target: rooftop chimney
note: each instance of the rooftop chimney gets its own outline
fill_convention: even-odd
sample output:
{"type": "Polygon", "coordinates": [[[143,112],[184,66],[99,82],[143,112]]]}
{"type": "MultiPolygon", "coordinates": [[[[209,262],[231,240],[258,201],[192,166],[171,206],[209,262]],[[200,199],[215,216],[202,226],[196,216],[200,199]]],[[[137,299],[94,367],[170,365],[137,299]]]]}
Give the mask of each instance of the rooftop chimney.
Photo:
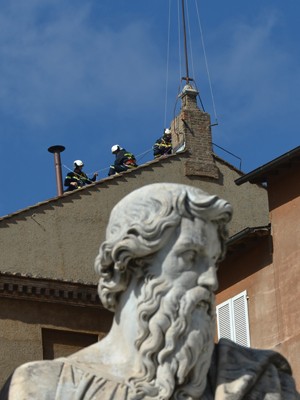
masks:
{"type": "Polygon", "coordinates": [[[178,116],[172,122],[171,126],[173,147],[177,148],[184,146],[187,151],[188,157],[185,163],[185,176],[200,176],[215,179],[219,179],[219,171],[214,160],[212,145],[210,116],[199,108],[197,104],[197,99],[198,91],[190,84],[186,84],[179,96],[181,99],[181,110],[178,116]]]}
{"type": "Polygon", "coordinates": [[[55,145],[48,148],[49,152],[54,154],[54,159],[56,175],[57,191],[57,195],[62,197],[63,193],[62,174],[60,153],[64,151],[65,147],[61,145],[55,145]]]}

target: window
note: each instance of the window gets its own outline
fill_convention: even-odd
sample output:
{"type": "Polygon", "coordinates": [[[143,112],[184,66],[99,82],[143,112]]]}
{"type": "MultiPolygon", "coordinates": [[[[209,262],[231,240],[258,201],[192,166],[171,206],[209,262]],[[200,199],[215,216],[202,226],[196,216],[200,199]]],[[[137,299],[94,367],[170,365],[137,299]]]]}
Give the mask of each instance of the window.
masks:
{"type": "Polygon", "coordinates": [[[248,315],[247,292],[245,291],[241,293],[217,306],[216,309],[217,317],[218,339],[223,338],[230,339],[236,343],[250,348],[250,343],[249,324],[248,315]]]}
{"type": "Polygon", "coordinates": [[[98,341],[98,335],[79,332],[58,330],[52,329],[42,328],[43,359],[53,359],[59,357],[66,357],[82,349],[83,348],[95,343],[98,341]]]}

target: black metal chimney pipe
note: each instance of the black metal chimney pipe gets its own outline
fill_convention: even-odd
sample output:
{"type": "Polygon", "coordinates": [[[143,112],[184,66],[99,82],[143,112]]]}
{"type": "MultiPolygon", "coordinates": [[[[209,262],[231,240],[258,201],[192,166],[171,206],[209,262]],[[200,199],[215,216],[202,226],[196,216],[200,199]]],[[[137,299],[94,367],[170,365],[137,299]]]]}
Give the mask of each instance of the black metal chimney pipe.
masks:
{"type": "Polygon", "coordinates": [[[63,193],[62,175],[61,162],[60,153],[64,151],[65,147],[61,145],[55,145],[48,148],[49,152],[54,154],[54,159],[56,175],[57,191],[57,195],[62,197],[63,193]]]}

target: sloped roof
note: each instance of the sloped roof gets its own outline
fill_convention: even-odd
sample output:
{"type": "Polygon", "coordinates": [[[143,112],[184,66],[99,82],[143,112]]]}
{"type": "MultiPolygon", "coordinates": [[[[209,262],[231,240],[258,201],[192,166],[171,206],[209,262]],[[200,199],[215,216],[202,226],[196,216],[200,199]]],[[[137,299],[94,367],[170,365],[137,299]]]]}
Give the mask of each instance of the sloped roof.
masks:
{"type": "Polygon", "coordinates": [[[253,243],[258,239],[262,237],[270,235],[271,231],[271,225],[269,225],[254,227],[248,227],[237,233],[229,238],[226,243],[227,247],[227,253],[230,254],[235,252],[238,250],[243,249],[249,245],[253,243]]]}
{"type": "Polygon", "coordinates": [[[240,185],[246,182],[255,183],[266,183],[269,177],[280,173],[281,172],[286,170],[292,166],[297,165],[299,168],[300,164],[300,145],[292,150],[287,152],[280,156],[247,174],[235,180],[236,185],[240,185]]]}
{"type": "Polygon", "coordinates": [[[0,222],[10,218],[14,217],[23,213],[30,210],[34,210],[44,205],[52,205],[54,206],[57,201],[69,201],[71,196],[72,197],[79,194],[86,194],[92,189],[99,186],[108,185],[117,179],[127,174],[133,175],[141,172],[139,171],[150,166],[160,166],[162,163],[171,161],[171,159],[181,156],[183,152],[164,156],[150,161],[139,166],[133,169],[125,171],[120,174],[116,174],[102,179],[85,186],[76,190],[70,192],[66,192],[61,196],[57,196],[24,208],[12,213],[8,214],[4,216],[0,217],[0,222]]]}
{"type": "MultiPolygon", "coordinates": [[[[141,170],[151,167],[160,167],[162,163],[171,162],[175,158],[188,157],[188,151],[186,150],[174,154],[163,156],[140,165],[133,169],[128,170],[119,174],[114,175],[104,178],[84,187],[70,192],[66,192],[61,196],[57,196],[24,208],[12,213],[8,214],[4,216],[0,217],[0,222],[4,222],[9,219],[19,216],[23,213],[31,210],[35,210],[42,206],[47,205],[54,206],[59,201],[70,201],[70,197],[87,194],[91,190],[96,187],[107,186],[114,184],[116,180],[125,175],[129,174],[131,175],[140,174],[141,170]]],[[[213,157],[219,162],[238,173],[242,174],[243,173],[231,164],[214,154],[213,153],[213,157]]]]}

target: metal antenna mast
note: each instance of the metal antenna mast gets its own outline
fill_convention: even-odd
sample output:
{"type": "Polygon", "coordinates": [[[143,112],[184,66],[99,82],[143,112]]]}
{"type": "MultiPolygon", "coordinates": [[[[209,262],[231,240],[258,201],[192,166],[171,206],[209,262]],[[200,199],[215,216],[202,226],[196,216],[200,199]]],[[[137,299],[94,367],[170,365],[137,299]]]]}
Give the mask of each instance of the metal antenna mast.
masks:
{"type": "Polygon", "coordinates": [[[186,77],[181,78],[185,80],[187,80],[186,81],[188,85],[189,81],[192,81],[193,79],[189,77],[189,73],[188,56],[187,43],[186,30],[185,11],[185,9],[184,4],[185,0],[182,0],[182,11],[183,27],[184,43],[185,55],[186,73],[186,77]]]}

